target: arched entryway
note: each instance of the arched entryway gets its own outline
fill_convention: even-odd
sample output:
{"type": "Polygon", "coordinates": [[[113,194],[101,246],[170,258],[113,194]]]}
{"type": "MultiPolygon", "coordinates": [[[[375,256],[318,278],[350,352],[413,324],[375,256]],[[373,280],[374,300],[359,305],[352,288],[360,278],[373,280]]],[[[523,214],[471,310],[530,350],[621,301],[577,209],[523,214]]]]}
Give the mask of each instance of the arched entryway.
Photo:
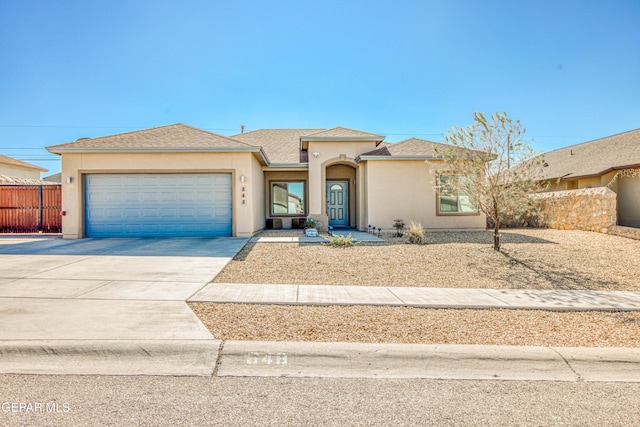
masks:
{"type": "Polygon", "coordinates": [[[358,194],[356,184],[356,168],[348,162],[342,162],[334,163],[326,167],[325,172],[325,195],[324,199],[325,205],[325,213],[328,218],[328,224],[336,228],[344,227],[357,228],[357,200],[358,194]]]}

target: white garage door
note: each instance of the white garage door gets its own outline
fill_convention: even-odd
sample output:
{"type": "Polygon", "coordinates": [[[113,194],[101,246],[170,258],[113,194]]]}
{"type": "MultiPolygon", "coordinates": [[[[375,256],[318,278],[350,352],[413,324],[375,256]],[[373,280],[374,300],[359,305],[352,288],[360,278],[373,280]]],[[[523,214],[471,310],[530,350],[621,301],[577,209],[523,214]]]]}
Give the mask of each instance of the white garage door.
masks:
{"type": "Polygon", "coordinates": [[[145,237],[168,236],[232,236],[232,209],[231,174],[92,174],[85,176],[85,236],[90,237],[145,237]]]}

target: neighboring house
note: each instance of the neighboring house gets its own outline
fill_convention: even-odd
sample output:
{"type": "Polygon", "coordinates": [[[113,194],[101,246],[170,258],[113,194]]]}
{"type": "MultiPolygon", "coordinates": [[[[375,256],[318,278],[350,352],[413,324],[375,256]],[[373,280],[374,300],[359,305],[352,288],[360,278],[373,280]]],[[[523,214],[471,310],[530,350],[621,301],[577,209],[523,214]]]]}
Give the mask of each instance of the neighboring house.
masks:
{"type": "Polygon", "coordinates": [[[268,220],[280,219],[286,229],[308,215],[326,225],[366,230],[370,224],[390,230],[396,218],[419,222],[429,229],[485,229],[485,217],[467,205],[464,196],[443,195],[441,203],[436,187],[434,143],[414,138],[393,144],[383,142],[385,136],[339,127],[328,129],[274,129],[258,130],[227,137],[181,124],[176,124],[144,130],[72,142],[47,148],[50,152],[62,155],[63,231],[65,238],[143,236],[250,236],[263,229],[268,220]]]}
{"type": "Polygon", "coordinates": [[[617,193],[618,225],[640,228],[640,176],[626,176],[620,172],[640,169],[640,129],[627,132],[571,146],[553,151],[544,154],[545,167],[539,178],[550,182],[550,191],[582,189],[608,186],[617,193]],[[616,174],[620,174],[615,180],[616,174]]]}
{"type": "Polygon", "coordinates": [[[56,173],[43,178],[44,181],[55,183],[61,183],[61,173],[56,173]]]}
{"type": "Polygon", "coordinates": [[[40,180],[40,173],[48,170],[38,166],[3,155],[0,155],[0,175],[16,178],[22,178],[34,180],[40,180]]]}

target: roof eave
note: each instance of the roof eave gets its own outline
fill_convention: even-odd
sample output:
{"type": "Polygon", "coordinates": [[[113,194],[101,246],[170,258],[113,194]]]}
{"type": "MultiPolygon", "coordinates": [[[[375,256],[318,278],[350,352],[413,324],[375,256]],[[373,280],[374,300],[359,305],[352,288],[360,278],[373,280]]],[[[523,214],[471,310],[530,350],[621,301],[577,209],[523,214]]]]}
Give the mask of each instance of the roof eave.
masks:
{"type": "Polygon", "coordinates": [[[630,164],[632,165],[616,166],[605,169],[601,171],[590,174],[577,175],[573,175],[573,173],[568,173],[559,177],[551,178],[546,178],[543,180],[552,180],[556,179],[573,180],[584,179],[601,177],[602,176],[615,171],[630,169],[640,169],[640,164],[630,164]]]}
{"type": "Polygon", "coordinates": [[[442,160],[442,157],[432,156],[398,156],[392,155],[390,156],[358,156],[355,160],[357,162],[375,160],[389,160],[387,161],[396,160],[409,161],[414,160],[425,161],[442,160]]]}
{"type": "Polygon", "coordinates": [[[69,147],[65,148],[61,147],[52,146],[45,148],[51,153],[60,155],[67,153],[163,153],[230,153],[256,153],[265,165],[269,165],[269,160],[262,147],[253,146],[249,147],[217,147],[213,148],[199,147],[166,147],[162,148],[158,147],[133,148],[129,149],[109,147],[102,147],[98,148],[94,147],[89,148],[85,147],[69,147]]]}
{"type": "Polygon", "coordinates": [[[371,136],[363,137],[365,136],[339,137],[320,137],[300,136],[300,145],[302,150],[308,149],[308,143],[311,142],[375,142],[377,147],[385,138],[384,136],[371,136]]]}
{"type": "Polygon", "coordinates": [[[279,167],[308,167],[309,163],[307,162],[305,163],[272,163],[268,166],[276,168],[279,167]]]}

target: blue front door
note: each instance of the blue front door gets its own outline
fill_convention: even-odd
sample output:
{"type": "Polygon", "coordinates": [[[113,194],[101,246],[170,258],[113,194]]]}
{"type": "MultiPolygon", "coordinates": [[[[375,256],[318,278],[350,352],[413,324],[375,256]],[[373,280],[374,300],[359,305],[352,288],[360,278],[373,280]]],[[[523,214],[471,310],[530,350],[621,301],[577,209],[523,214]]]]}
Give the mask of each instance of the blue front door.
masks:
{"type": "Polygon", "coordinates": [[[329,220],[329,225],[336,227],[346,227],[349,225],[348,204],[348,183],[345,181],[327,181],[326,189],[327,209],[327,213],[329,220]]]}

